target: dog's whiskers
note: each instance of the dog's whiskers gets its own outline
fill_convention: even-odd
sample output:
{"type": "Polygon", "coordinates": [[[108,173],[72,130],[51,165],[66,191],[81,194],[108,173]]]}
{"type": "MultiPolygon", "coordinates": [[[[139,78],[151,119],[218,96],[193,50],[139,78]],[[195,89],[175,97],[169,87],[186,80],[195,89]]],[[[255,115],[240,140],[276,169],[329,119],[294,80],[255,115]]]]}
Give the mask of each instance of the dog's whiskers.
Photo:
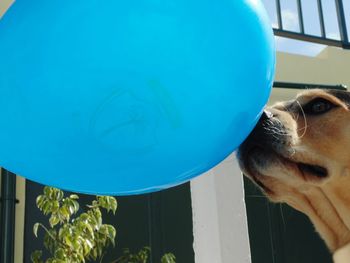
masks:
{"type": "Polygon", "coordinates": [[[291,115],[292,115],[292,118],[296,121],[298,121],[299,117],[299,114],[297,113],[295,113],[284,105],[283,106],[284,110],[291,115]]]}
{"type": "Polygon", "coordinates": [[[300,114],[299,113],[295,113],[294,117],[295,116],[296,116],[295,119],[295,121],[298,121],[299,119],[300,114]]]}
{"type": "Polygon", "coordinates": [[[300,108],[301,111],[304,119],[304,127],[299,130],[303,130],[302,129],[304,130],[301,136],[299,136],[299,138],[303,138],[305,136],[307,129],[308,125],[307,122],[306,115],[299,101],[297,99],[296,102],[300,108]]]}
{"type": "Polygon", "coordinates": [[[288,133],[283,130],[283,125],[281,121],[277,119],[274,121],[276,121],[280,124],[278,126],[274,125],[273,121],[271,120],[266,120],[262,125],[264,129],[266,132],[266,134],[273,135],[288,136],[288,133]]]}
{"type": "Polygon", "coordinates": [[[277,128],[267,128],[266,126],[265,131],[267,131],[266,134],[273,135],[288,136],[289,134],[280,130],[277,128]]]}

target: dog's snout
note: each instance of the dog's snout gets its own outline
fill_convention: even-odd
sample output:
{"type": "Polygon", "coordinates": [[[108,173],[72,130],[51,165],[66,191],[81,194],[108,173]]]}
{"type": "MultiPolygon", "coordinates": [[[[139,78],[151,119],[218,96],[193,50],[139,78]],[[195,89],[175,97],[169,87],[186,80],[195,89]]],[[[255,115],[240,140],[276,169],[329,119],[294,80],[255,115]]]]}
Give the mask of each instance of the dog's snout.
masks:
{"type": "Polygon", "coordinates": [[[291,134],[289,134],[288,129],[285,125],[285,122],[281,118],[281,113],[273,108],[272,109],[266,108],[263,112],[261,116],[259,121],[254,129],[242,145],[241,148],[242,151],[247,153],[256,148],[264,149],[264,151],[272,151],[285,154],[286,152],[286,145],[290,145],[292,138],[291,134]]]}
{"type": "Polygon", "coordinates": [[[269,118],[268,117],[268,116],[264,110],[260,118],[260,122],[264,121],[269,118]]]}
{"type": "Polygon", "coordinates": [[[273,113],[268,110],[265,109],[262,114],[260,120],[260,121],[264,121],[266,120],[274,117],[273,113]]]}

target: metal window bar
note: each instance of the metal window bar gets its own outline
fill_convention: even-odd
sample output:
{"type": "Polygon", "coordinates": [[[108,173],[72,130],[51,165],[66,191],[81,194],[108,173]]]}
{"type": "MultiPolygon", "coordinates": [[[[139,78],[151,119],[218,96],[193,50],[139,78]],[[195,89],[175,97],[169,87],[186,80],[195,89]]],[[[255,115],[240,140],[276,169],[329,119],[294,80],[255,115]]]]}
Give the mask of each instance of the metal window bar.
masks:
{"type": "Polygon", "coordinates": [[[321,36],[324,38],[326,38],[325,24],[324,19],[323,9],[322,0],[317,0],[318,12],[320,27],[321,32],[321,36]]]}
{"type": "Polygon", "coordinates": [[[283,30],[283,25],[282,16],[281,5],[280,0],[275,0],[276,6],[277,15],[278,23],[278,28],[282,30],[283,30]]]}
{"type": "Polygon", "coordinates": [[[297,89],[316,89],[314,88],[323,89],[327,89],[342,90],[347,91],[347,86],[342,84],[335,85],[319,84],[301,83],[287,82],[283,82],[275,81],[273,85],[274,88],[278,88],[297,89]]]}
{"type": "Polygon", "coordinates": [[[283,21],[281,4],[280,0],[275,0],[275,4],[278,22],[277,27],[273,28],[275,36],[283,37],[325,45],[332,46],[340,47],[346,49],[350,49],[350,44],[347,29],[346,19],[344,9],[343,0],[334,0],[336,5],[337,17],[337,21],[339,26],[340,40],[331,39],[327,37],[325,26],[325,22],[323,9],[322,0],[317,0],[319,25],[320,24],[321,35],[315,35],[309,34],[305,32],[304,15],[302,7],[302,0],[296,0],[298,12],[298,19],[300,32],[291,31],[283,29],[283,21]]]}
{"type": "Polygon", "coordinates": [[[344,9],[343,0],[335,0],[337,13],[339,29],[340,33],[341,40],[346,43],[349,43],[348,35],[344,9]]]}
{"type": "Polygon", "coordinates": [[[301,0],[297,0],[298,17],[300,32],[302,34],[306,33],[305,32],[304,25],[303,13],[301,0]]]}

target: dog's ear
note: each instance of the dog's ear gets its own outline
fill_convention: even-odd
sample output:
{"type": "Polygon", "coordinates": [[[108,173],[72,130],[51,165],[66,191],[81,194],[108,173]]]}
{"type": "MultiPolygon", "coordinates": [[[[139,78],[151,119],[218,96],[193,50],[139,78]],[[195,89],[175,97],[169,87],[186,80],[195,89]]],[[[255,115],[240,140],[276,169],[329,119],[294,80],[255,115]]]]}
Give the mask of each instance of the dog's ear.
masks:
{"type": "Polygon", "coordinates": [[[350,92],[342,90],[327,90],[326,92],[331,95],[337,98],[347,105],[348,108],[350,108],[350,92]]]}

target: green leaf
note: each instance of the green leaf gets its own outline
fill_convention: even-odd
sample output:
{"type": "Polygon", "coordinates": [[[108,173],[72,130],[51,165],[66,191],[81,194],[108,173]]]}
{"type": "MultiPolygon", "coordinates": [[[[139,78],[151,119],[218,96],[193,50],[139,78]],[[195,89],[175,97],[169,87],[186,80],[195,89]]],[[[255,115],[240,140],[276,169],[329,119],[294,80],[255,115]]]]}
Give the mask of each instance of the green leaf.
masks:
{"type": "Polygon", "coordinates": [[[59,223],[60,220],[59,219],[57,215],[56,214],[52,214],[49,220],[50,225],[52,228],[59,223]]]}
{"type": "Polygon", "coordinates": [[[161,259],[161,263],[176,263],[175,259],[176,260],[175,254],[174,256],[172,253],[168,253],[164,255],[163,256],[161,259]]]}
{"type": "Polygon", "coordinates": [[[49,192],[49,199],[52,200],[60,200],[63,196],[63,192],[60,190],[56,188],[50,187],[49,192]]]}
{"type": "Polygon", "coordinates": [[[68,255],[67,256],[64,250],[65,249],[59,248],[58,248],[55,252],[54,254],[55,258],[61,259],[62,260],[66,259],[68,255]]]}
{"type": "Polygon", "coordinates": [[[57,201],[61,201],[64,196],[64,195],[63,191],[62,191],[58,189],[57,190],[56,195],[56,199],[57,201]]]}
{"type": "Polygon", "coordinates": [[[90,237],[94,238],[94,232],[93,227],[89,224],[84,224],[84,229],[90,237]]]}
{"type": "Polygon", "coordinates": [[[79,219],[83,222],[87,222],[90,217],[87,213],[82,213],[79,217],[79,219]]]}
{"type": "Polygon", "coordinates": [[[40,223],[35,223],[33,227],[33,232],[36,238],[37,237],[39,236],[37,234],[40,223]]]}
{"type": "Polygon", "coordinates": [[[108,227],[107,229],[106,225],[102,225],[99,230],[99,234],[100,233],[105,236],[109,235],[108,234],[108,227]]]}
{"type": "Polygon", "coordinates": [[[59,201],[54,201],[53,200],[51,209],[53,212],[57,212],[58,211],[60,206],[59,201]]]}
{"type": "Polygon", "coordinates": [[[112,211],[114,214],[117,208],[117,202],[115,198],[111,196],[97,196],[98,203],[98,207],[99,206],[107,210],[108,212],[111,211],[112,211]]]}
{"type": "Polygon", "coordinates": [[[64,238],[64,240],[65,244],[66,244],[71,247],[73,247],[73,246],[70,235],[66,235],[64,238]]]}
{"type": "Polygon", "coordinates": [[[108,238],[111,242],[114,247],[115,245],[116,229],[111,225],[107,225],[108,237],[108,238]]]}
{"type": "Polygon", "coordinates": [[[36,204],[39,209],[41,209],[44,199],[45,201],[45,196],[43,195],[39,195],[36,199],[36,204]]]}
{"type": "Polygon", "coordinates": [[[71,216],[72,215],[75,213],[75,209],[73,204],[72,206],[71,202],[68,206],[68,210],[71,216]]]}
{"type": "Polygon", "coordinates": [[[45,199],[43,202],[41,211],[42,210],[44,214],[45,215],[49,214],[50,210],[51,204],[49,200],[45,199]]]}
{"type": "Polygon", "coordinates": [[[69,196],[69,198],[74,199],[79,199],[79,196],[75,194],[73,194],[69,196]]]}
{"type": "Polygon", "coordinates": [[[49,197],[51,191],[52,191],[51,187],[45,186],[43,191],[45,196],[49,197]]]}
{"type": "Polygon", "coordinates": [[[117,201],[114,197],[112,200],[111,198],[111,209],[113,213],[114,215],[117,209],[117,201]]]}
{"type": "Polygon", "coordinates": [[[42,263],[41,256],[42,258],[42,251],[38,250],[37,250],[32,253],[31,254],[31,261],[34,263],[42,263]]]}
{"type": "Polygon", "coordinates": [[[70,218],[70,214],[66,206],[62,206],[59,210],[58,213],[61,218],[67,221],[69,221],[70,218]]]}
{"type": "Polygon", "coordinates": [[[85,244],[91,249],[93,249],[94,245],[93,244],[89,239],[85,239],[85,244]]]}
{"type": "Polygon", "coordinates": [[[77,201],[73,200],[72,203],[74,207],[74,211],[76,214],[79,210],[79,203],[77,201]]]}

